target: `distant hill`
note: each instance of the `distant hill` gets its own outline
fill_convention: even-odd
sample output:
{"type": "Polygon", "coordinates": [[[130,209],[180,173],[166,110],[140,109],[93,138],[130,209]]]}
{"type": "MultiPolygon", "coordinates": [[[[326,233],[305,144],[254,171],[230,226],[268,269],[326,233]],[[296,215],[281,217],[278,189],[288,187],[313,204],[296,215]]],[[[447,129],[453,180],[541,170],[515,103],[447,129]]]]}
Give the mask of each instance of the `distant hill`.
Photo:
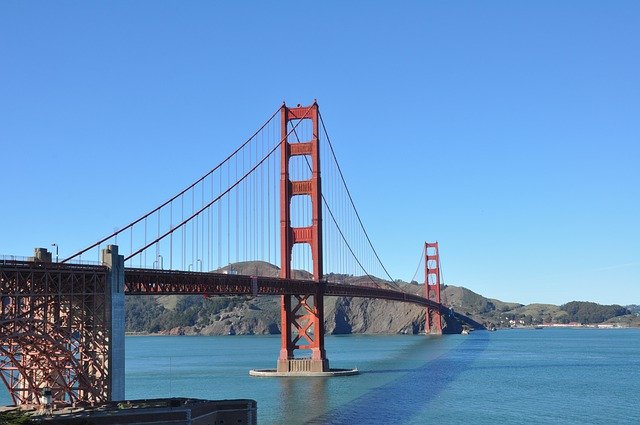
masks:
{"type": "Polygon", "coordinates": [[[640,315],[640,305],[629,305],[625,307],[632,313],[630,314],[639,315],[640,315]]]}
{"type": "Polygon", "coordinates": [[[586,324],[601,323],[613,318],[632,314],[629,310],[619,305],[602,305],[591,302],[585,302],[573,301],[559,307],[564,311],[567,312],[571,321],[586,324]]]}
{"type": "MultiPolygon", "coordinates": [[[[168,295],[164,296],[126,296],[126,331],[135,333],[192,334],[215,335],[240,334],[280,334],[280,309],[278,297],[213,297],[168,295]]],[[[445,285],[442,292],[442,300],[444,304],[486,326],[499,328],[554,323],[596,323],[605,322],[628,326],[640,326],[640,307],[602,306],[594,303],[573,302],[560,306],[545,304],[535,304],[525,305],[486,298],[463,287],[445,285]]],[[[373,334],[417,333],[424,332],[425,310],[417,305],[380,300],[342,297],[325,297],[325,327],[328,334],[366,333],[373,334]]],[[[280,268],[265,262],[244,262],[231,265],[217,271],[233,269],[240,275],[277,276],[280,268]]],[[[350,285],[374,285],[368,277],[329,274],[326,280],[350,285]]],[[[399,287],[408,292],[423,294],[424,286],[412,283],[375,280],[380,286],[399,287]]],[[[445,332],[456,333],[460,331],[461,325],[445,314],[445,332]]],[[[311,278],[310,273],[303,271],[293,271],[296,278],[311,278]]]]}
{"type": "Polygon", "coordinates": [[[585,324],[616,323],[629,326],[640,326],[640,318],[635,315],[627,308],[617,305],[602,305],[590,302],[573,301],[560,306],[549,304],[532,304],[526,305],[515,303],[507,303],[494,299],[487,299],[465,288],[449,286],[445,290],[445,304],[450,305],[488,327],[504,328],[509,327],[551,324],[567,324],[572,323],[585,324]]]}

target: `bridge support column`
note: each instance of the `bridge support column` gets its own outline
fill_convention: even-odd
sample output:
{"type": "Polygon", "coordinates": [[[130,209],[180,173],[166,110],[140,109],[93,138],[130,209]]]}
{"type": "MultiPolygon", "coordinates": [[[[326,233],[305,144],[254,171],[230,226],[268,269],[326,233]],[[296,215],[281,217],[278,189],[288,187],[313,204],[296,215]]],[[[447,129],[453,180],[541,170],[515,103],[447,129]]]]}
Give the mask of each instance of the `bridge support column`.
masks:
{"type": "MultiPolygon", "coordinates": [[[[108,287],[116,288],[107,282],[107,271],[105,267],[75,264],[71,265],[50,262],[43,250],[29,261],[17,261],[3,262],[0,268],[1,295],[0,318],[0,379],[7,387],[14,404],[42,405],[50,402],[56,406],[77,404],[81,405],[109,401],[113,388],[124,388],[111,380],[123,382],[124,373],[122,352],[123,342],[123,332],[111,328],[111,316],[118,315],[110,311],[118,304],[123,307],[122,294],[114,296],[112,302],[108,287]],[[118,366],[117,359],[122,359],[118,366]],[[116,337],[115,344],[112,335],[116,337]]],[[[122,263],[120,259],[119,275],[122,281],[122,263]]]]}
{"type": "Polygon", "coordinates": [[[124,289],[125,284],[124,273],[124,257],[118,254],[118,245],[110,245],[101,251],[103,264],[108,267],[106,295],[106,304],[107,322],[109,326],[108,353],[108,399],[112,401],[125,400],[125,343],[124,338],[125,334],[124,289]]]}
{"type": "Polygon", "coordinates": [[[290,108],[283,104],[281,110],[281,268],[280,277],[288,279],[292,278],[292,252],[294,244],[309,244],[313,263],[313,279],[319,282],[315,293],[299,295],[283,295],[281,302],[281,348],[277,366],[277,372],[329,372],[329,365],[324,346],[324,323],[323,284],[319,281],[323,278],[322,261],[322,218],[318,112],[318,106],[315,102],[310,106],[290,108]],[[291,222],[291,201],[294,196],[305,196],[310,197],[312,223],[307,227],[292,227],[291,222]],[[304,156],[311,169],[311,178],[307,180],[291,181],[289,173],[289,161],[292,156],[304,156]],[[299,141],[294,133],[288,137],[290,121],[308,120],[312,122],[313,132],[311,140],[299,141]],[[295,358],[295,350],[310,350],[310,358],[295,358]]]}
{"type": "MultiPolygon", "coordinates": [[[[438,242],[431,243],[425,242],[425,246],[424,250],[425,254],[425,297],[440,304],[440,268],[438,242]]],[[[430,334],[442,334],[442,319],[440,309],[427,306],[426,310],[425,333],[430,334]]]]}

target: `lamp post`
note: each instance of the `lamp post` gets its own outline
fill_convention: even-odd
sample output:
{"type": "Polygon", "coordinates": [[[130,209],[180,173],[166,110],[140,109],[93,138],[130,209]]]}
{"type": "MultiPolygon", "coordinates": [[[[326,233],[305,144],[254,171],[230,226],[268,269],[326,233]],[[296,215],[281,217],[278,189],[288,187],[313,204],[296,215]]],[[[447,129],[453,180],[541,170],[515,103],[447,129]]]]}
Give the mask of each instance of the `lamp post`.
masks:
{"type": "Polygon", "coordinates": [[[55,247],[56,251],[56,263],[58,262],[59,246],[55,242],[50,245],[53,247],[55,247]]]}

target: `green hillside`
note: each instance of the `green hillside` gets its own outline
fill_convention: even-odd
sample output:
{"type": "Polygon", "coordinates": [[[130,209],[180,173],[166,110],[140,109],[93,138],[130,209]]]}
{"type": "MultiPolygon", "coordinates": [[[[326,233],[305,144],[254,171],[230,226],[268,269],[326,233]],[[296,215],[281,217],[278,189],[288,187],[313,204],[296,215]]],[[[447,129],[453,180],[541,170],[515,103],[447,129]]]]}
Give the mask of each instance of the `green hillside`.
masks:
{"type": "MultiPolygon", "coordinates": [[[[132,333],[194,334],[216,335],[239,334],[278,334],[280,330],[280,314],[279,297],[227,297],[173,296],[126,296],[126,331],[132,333]]],[[[561,306],[546,304],[534,304],[526,305],[487,298],[463,287],[447,285],[442,290],[442,303],[458,312],[470,317],[488,328],[505,328],[549,324],[561,324],[576,323],[584,324],[605,323],[618,326],[640,326],[640,310],[639,306],[600,305],[596,303],[573,301],[561,306]]],[[[327,297],[325,301],[325,326],[328,333],[413,333],[424,332],[424,309],[415,305],[388,301],[338,297],[327,297]]],[[[227,266],[241,274],[269,276],[278,276],[279,268],[264,262],[245,262],[227,266]]],[[[328,280],[345,284],[368,284],[368,278],[344,275],[328,275],[328,280]]],[[[424,289],[422,285],[397,281],[392,283],[380,280],[380,284],[400,286],[403,290],[422,295],[424,289]]],[[[447,332],[459,332],[460,326],[446,316],[447,332]]],[[[296,271],[294,275],[301,278],[309,278],[308,272],[296,271]]]]}

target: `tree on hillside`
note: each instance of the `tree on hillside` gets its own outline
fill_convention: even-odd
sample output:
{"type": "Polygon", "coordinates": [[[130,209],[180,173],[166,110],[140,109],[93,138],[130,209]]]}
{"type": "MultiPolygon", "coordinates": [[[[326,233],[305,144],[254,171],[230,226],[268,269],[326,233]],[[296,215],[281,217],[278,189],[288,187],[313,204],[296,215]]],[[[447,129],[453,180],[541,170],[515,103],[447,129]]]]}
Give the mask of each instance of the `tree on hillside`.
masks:
{"type": "Polygon", "coordinates": [[[573,301],[560,306],[560,309],[567,312],[569,316],[569,321],[577,322],[584,324],[600,323],[608,320],[614,317],[630,314],[629,310],[619,305],[602,305],[590,302],[573,301]]]}

